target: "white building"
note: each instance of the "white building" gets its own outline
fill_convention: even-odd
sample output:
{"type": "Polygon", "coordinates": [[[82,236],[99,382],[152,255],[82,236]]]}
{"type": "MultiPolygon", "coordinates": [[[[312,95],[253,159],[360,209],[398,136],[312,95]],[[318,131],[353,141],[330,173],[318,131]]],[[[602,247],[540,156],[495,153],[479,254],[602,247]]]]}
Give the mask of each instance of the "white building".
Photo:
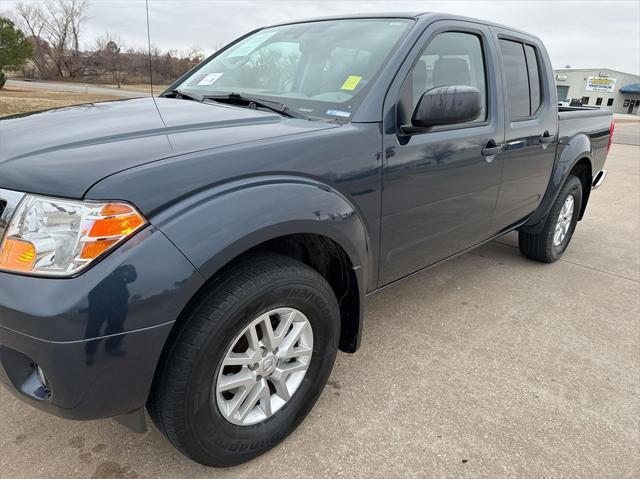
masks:
{"type": "Polygon", "coordinates": [[[582,106],[590,106],[610,110],[616,113],[627,113],[640,114],[640,76],[609,69],[554,69],[559,102],[568,99],[582,99],[582,106]]]}

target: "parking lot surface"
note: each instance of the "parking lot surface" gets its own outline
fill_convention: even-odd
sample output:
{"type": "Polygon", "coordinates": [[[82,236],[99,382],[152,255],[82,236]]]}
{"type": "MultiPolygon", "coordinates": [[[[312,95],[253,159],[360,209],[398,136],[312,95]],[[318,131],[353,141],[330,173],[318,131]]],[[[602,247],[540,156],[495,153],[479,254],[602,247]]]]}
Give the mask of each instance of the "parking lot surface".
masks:
{"type": "Polygon", "coordinates": [[[148,434],[134,435],[112,421],[73,423],[31,409],[0,387],[0,478],[258,478],[497,477],[640,477],[640,122],[618,124],[618,135],[607,163],[609,174],[603,186],[592,195],[585,219],[580,223],[566,255],[556,264],[544,265],[525,260],[518,251],[515,232],[373,296],[367,303],[365,336],[361,350],[355,355],[339,354],[330,382],[312,413],[289,439],[267,454],[247,464],[228,470],[207,469],[182,458],[153,427],[148,434]]]}

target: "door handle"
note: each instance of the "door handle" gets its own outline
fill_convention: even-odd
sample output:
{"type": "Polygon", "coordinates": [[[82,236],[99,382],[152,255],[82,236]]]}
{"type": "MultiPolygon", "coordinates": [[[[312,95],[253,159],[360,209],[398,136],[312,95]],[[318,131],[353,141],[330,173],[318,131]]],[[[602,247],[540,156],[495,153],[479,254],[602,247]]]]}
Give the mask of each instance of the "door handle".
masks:
{"type": "Polygon", "coordinates": [[[539,143],[542,144],[548,144],[554,141],[555,137],[555,135],[550,135],[548,131],[545,131],[541,137],[540,136],[539,143]]]}
{"type": "Polygon", "coordinates": [[[490,140],[487,144],[486,147],[481,150],[481,154],[484,156],[490,156],[498,154],[502,152],[504,148],[504,144],[497,145],[494,140],[490,140]]]}

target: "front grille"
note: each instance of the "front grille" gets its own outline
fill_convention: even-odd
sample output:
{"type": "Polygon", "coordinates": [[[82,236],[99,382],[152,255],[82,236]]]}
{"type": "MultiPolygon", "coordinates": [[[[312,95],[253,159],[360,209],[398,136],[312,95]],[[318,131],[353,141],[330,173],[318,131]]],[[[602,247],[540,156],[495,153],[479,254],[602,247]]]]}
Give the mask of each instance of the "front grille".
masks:
{"type": "Polygon", "coordinates": [[[0,189],[0,240],[3,237],[9,221],[14,212],[24,195],[23,193],[7,190],[0,189]]]}

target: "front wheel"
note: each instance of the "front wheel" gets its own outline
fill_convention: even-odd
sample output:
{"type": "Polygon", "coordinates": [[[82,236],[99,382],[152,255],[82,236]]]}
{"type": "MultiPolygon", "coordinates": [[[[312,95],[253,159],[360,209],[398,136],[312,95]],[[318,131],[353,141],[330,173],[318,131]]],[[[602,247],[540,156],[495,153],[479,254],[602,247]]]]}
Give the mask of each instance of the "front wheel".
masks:
{"type": "Polygon", "coordinates": [[[223,467],[240,464],[262,454],[276,445],[292,432],[310,411],[323,389],[334,364],[339,340],[339,309],[334,293],[325,279],[314,270],[300,262],[281,255],[251,256],[229,270],[195,306],[172,340],[170,349],[159,369],[149,401],[149,410],[154,421],[174,446],[190,458],[204,465],[223,467]]]}
{"type": "Polygon", "coordinates": [[[550,263],[557,261],[563,254],[571,240],[576,227],[582,203],[582,184],[576,176],[569,176],[545,220],[542,231],[536,234],[519,232],[519,247],[522,254],[528,258],[539,262],[550,263]]]}

